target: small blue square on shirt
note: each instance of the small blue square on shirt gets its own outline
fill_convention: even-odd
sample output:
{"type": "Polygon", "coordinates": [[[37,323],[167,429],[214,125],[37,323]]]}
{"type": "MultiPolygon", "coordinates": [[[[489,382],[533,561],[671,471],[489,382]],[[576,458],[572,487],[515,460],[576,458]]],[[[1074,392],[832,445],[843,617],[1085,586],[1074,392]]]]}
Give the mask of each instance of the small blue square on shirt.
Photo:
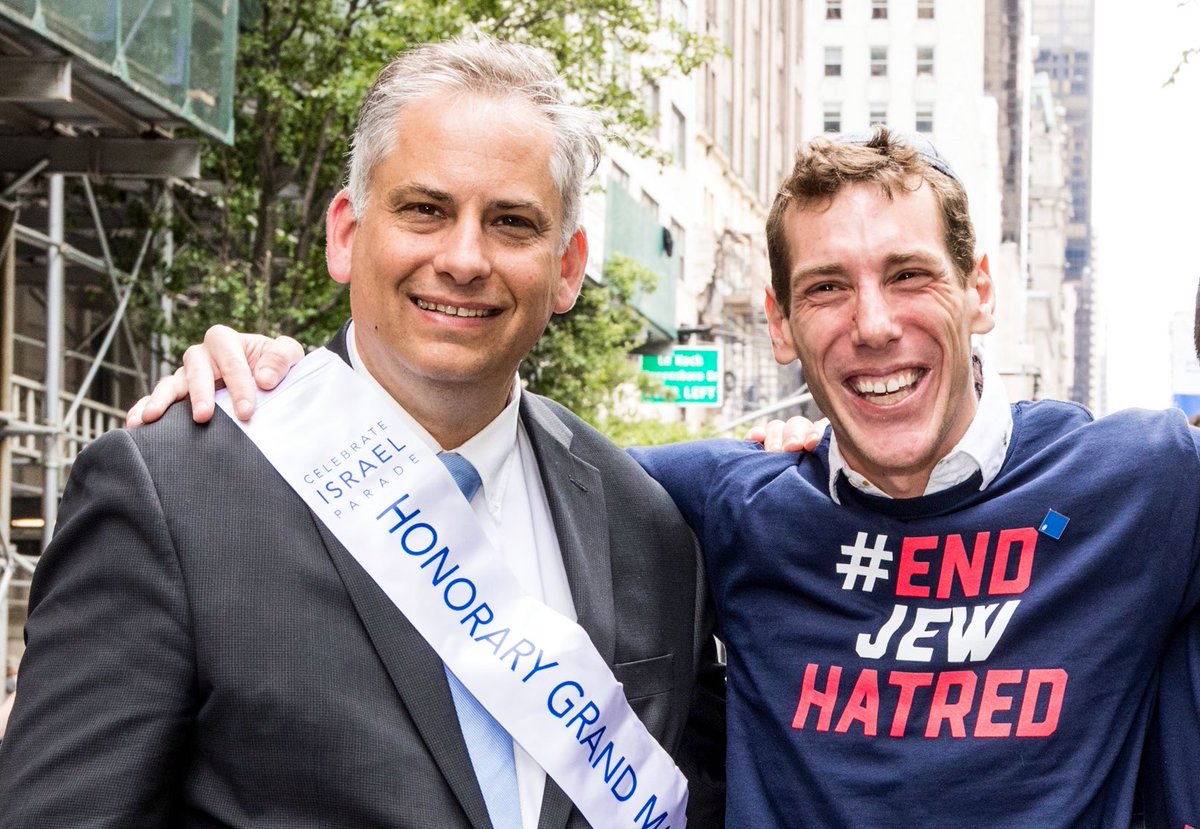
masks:
{"type": "Polygon", "coordinates": [[[1039,531],[1056,540],[1060,539],[1070,519],[1052,509],[1048,513],[1039,527],[1039,531]]]}

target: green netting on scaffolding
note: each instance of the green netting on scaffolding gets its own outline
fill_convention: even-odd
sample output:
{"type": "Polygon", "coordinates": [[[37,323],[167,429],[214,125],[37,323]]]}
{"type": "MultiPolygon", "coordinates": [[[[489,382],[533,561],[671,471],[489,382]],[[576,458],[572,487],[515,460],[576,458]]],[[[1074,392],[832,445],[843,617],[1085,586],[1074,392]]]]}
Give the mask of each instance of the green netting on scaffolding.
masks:
{"type": "Polygon", "coordinates": [[[232,105],[238,0],[0,0],[0,14],[35,30],[79,56],[83,56],[209,134],[229,141],[232,137],[232,105]]]}

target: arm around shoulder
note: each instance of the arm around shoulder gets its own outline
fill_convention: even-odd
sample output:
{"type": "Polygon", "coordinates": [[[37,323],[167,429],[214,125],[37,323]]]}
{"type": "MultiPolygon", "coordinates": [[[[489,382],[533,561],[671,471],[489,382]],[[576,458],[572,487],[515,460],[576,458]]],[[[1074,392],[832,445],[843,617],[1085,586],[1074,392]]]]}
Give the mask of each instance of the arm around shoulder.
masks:
{"type": "Polygon", "coordinates": [[[725,439],[715,439],[671,444],[659,446],[630,448],[629,453],[642,468],[663,487],[673,500],[684,519],[702,542],[705,536],[704,520],[705,512],[704,507],[720,465],[733,453],[761,451],[761,448],[745,442],[725,439]]]}

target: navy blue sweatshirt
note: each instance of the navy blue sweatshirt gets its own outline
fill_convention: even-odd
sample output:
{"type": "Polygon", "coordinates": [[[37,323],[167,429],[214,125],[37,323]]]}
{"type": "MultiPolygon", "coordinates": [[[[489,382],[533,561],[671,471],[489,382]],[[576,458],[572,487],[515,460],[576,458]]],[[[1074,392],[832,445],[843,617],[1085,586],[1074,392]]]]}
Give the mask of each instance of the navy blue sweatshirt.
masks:
{"type": "Polygon", "coordinates": [[[1015,404],[1012,439],[1001,473],[981,492],[979,476],[941,493],[901,501],[869,496],[839,480],[840,506],[828,494],[828,438],[811,454],[769,454],[745,442],[709,441],[634,451],[635,458],[667,489],[702,542],[727,657],[729,827],[1025,827],[1127,827],[1147,733],[1151,734],[1145,773],[1152,825],[1200,827],[1200,696],[1198,525],[1200,514],[1200,431],[1189,429],[1181,413],[1127,412],[1093,422],[1086,410],[1068,403],[1015,404]]]}

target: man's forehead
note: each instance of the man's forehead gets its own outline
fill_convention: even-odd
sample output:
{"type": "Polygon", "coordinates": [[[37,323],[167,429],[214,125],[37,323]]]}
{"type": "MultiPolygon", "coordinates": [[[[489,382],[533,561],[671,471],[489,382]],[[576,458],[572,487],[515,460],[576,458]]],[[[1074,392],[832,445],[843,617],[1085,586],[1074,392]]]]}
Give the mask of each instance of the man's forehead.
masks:
{"type": "MultiPolygon", "coordinates": [[[[882,219],[916,229],[942,228],[943,222],[940,207],[930,186],[919,179],[909,187],[888,189],[875,182],[856,182],[845,185],[835,193],[818,199],[793,200],[784,211],[784,222],[789,231],[805,232],[815,229],[827,234],[857,229],[850,221],[854,217],[882,219]]],[[[867,230],[883,230],[881,226],[867,230]]]]}
{"type": "Polygon", "coordinates": [[[929,208],[936,214],[939,210],[935,193],[927,181],[917,174],[893,183],[886,183],[875,181],[852,181],[842,184],[835,192],[812,198],[791,197],[786,207],[786,214],[801,213],[818,216],[845,202],[856,199],[866,199],[893,206],[905,203],[910,196],[919,202],[927,201],[929,208]]]}
{"type": "Polygon", "coordinates": [[[390,146],[380,159],[379,167],[386,167],[399,178],[380,182],[390,194],[400,192],[423,193],[445,201],[461,199],[469,190],[502,207],[536,203],[549,212],[559,212],[560,191],[554,175],[554,131],[549,119],[525,100],[507,96],[467,93],[449,95],[444,99],[424,98],[411,102],[397,114],[390,146]],[[473,174],[481,162],[489,172],[485,177],[473,174]],[[437,147],[429,143],[438,137],[442,139],[437,147]]]}
{"type": "Polygon", "coordinates": [[[405,130],[433,120],[438,121],[464,116],[482,125],[495,125],[500,115],[506,123],[494,131],[497,137],[515,137],[527,142],[548,138],[552,147],[555,136],[554,124],[546,113],[542,112],[529,100],[513,93],[488,90],[460,90],[438,95],[429,95],[412,100],[400,107],[395,116],[394,129],[397,136],[405,130]]]}
{"type": "Polygon", "coordinates": [[[884,266],[923,260],[929,263],[949,261],[941,212],[929,187],[892,193],[891,197],[876,185],[857,183],[816,204],[790,205],[784,216],[785,235],[793,277],[801,273],[831,273],[869,261],[884,266]]]}

